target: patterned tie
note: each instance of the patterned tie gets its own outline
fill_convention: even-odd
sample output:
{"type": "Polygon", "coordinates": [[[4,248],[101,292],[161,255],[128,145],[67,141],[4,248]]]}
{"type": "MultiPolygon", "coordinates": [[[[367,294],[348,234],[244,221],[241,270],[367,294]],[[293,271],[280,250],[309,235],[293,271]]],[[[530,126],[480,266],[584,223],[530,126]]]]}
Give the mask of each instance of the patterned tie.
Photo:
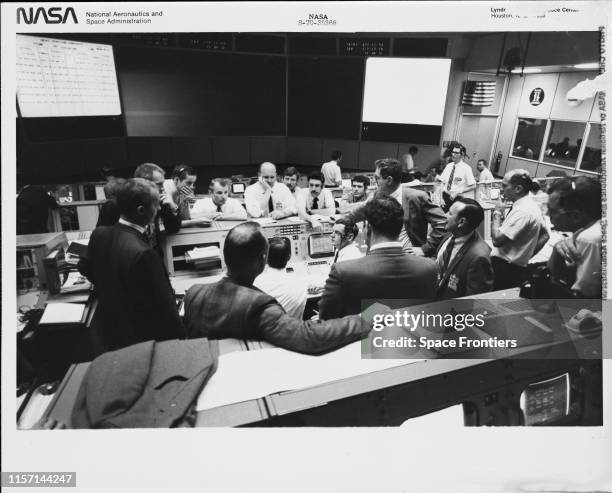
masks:
{"type": "Polygon", "coordinates": [[[453,163],[451,172],[449,178],[449,179],[447,183],[446,190],[449,193],[452,187],[454,177],[456,166],[456,164],[454,164],[453,163]]]}
{"type": "Polygon", "coordinates": [[[318,197],[314,197],[312,201],[312,204],[311,209],[318,209],[318,197]]]}
{"type": "Polygon", "coordinates": [[[222,211],[222,207],[221,205],[217,205],[217,212],[221,213],[222,211]]]}
{"type": "Polygon", "coordinates": [[[337,262],[339,254],[340,249],[337,249],[334,259],[333,264],[335,264],[337,262]]]}
{"type": "Polygon", "coordinates": [[[443,253],[440,265],[440,276],[443,277],[445,273],[448,268],[451,255],[454,247],[455,242],[455,238],[453,235],[448,242],[446,247],[443,253]]]}

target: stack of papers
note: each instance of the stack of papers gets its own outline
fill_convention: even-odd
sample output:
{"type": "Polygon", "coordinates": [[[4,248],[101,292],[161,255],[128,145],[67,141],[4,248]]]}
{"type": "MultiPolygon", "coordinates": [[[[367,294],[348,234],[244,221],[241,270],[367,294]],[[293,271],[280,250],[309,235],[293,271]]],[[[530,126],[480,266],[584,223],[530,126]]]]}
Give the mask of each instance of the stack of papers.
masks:
{"type": "Polygon", "coordinates": [[[221,254],[220,248],[217,246],[211,246],[207,247],[197,247],[185,253],[185,260],[188,262],[193,263],[195,268],[200,269],[220,268],[221,264],[220,260],[221,254]]]}

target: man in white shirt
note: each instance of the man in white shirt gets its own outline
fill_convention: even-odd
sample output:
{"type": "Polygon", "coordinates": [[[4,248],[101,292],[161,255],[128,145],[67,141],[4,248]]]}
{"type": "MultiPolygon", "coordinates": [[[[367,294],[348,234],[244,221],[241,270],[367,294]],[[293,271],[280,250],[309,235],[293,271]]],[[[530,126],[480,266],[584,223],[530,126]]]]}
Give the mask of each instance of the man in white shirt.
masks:
{"type": "Polygon", "coordinates": [[[289,190],[284,184],[277,182],[277,176],[275,164],[269,162],[265,162],[260,165],[258,176],[258,181],[246,188],[244,197],[246,209],[249,215],[254,218],[269,217],[276,220],[297,214],[296,202],[293,196],[289,190]]]}
{"type": "Polygon", "coordinates": [[[294,167],[290,167],[285,170],[283,177],[283,182],[287,187],[293,196],[296,201],[296,205],[299,196],[302,192],[304,190],[297,185],[299,180],[299,174],[298,170],[294,167]]]}
{"type": "Polygon", "coordinates": [[[478,179],[479,183],[483,183],[492,182],[494,178],[492,174],[487,165],[486,160],[480,159],[477,163],[477,168],[480,174],[478,179]]]}
{"type": "Polygon", "coordinates": [[[287,314],[298,319],[302,319],[307,299],[307,285],[305,279],[293,273],[287,273],[285,269],[288,261],[291,256],[291,244],[289,239],[284,237],[275,237],[270,239],[266,269],[255,280],[253,285],[276,299],[284,309],[287,314]]]}
{"type": "Polygon", "coordinates": [[[308,189],[300,195],[298,202],[298,214],[300,218],[310,223],[314,229],[321,229],[320,220],[322,216],[331,216],[335,214],[335,203],[331,190],[323,188],[323,183],[324,179],[322,173],[314,172],[308,177],[308,189]]]}
{"type": "Polygon", "coordinates": [[[454,198],[460,195],[464,195],[468,192],[475,189],[476,183],[472,169],[463,159],[465,156],[465,147],[457,143],[451,150],[451,156],[452,160],[444,169],[441,175],[436,179],[442,182],[443,186],[443,195],[448,210],[454,198]]]}
{"type": "Polygon", "coordinates": [[[191,215],[192,219],[205,218],[212,220],[247,220],[247,215],[246,211],[238,200],[228,197],[229,189],[229,183],[226,179],[220,178],[216,178],[211,181],[209,187],[210,197],[197,200],[191,210],[191,215]]]}
{"type": "Polygon", "coordinates": [[[514,203],[502,223],[501,217],[502,211],[496,208],[493,214],[491,230],[491,238],[494,246],[491,256],[491,260],[495,274],[495,290],[503,289],[520,286],[526,277],[526,268],[530,259],[541,250],[548,240],[549,236],[540,207],[532,198],[529,192],[535,189],[537,185],[526,170],[516,169],[507,173],[502,181],[504,198],[514,203]]]}
{"type": "Polygon", "coordinates": [[[325,181],[324,185],[329,188],[333,187],[337,187],[341,186],[342,182],[341,169],[339,164],[342,159],[342,152],[337,150],[332,152],[331,157],[331,161],[327,162],[322,165],[321,172],[323,174],[325,181]]]}
{"type": "Polygon", "coordinates": [[[574,233],[571,238],[558,242],[553,249],[548,265],[554,281],[561,284],[566,284],[576,295],[592,298],[600,298],[602,293],[602,242],[601,219],[601,185],[595,179],[580,177],[573,182],[569,179],[564,179],[553,184],[549,190],[548,210],[551,221],[556,229],[574,233]]]}
{"type": "Polygon", "coordinates": [[[332,235],[332,240],[333,244],[336,249],[336,254],[334,259],[334,263],[355,259],[362,257],[363,255],[355,243],[355,240],[359,232],[359,228],[349,216],[344,216],[336,221],[333,226],[332,235]]]}

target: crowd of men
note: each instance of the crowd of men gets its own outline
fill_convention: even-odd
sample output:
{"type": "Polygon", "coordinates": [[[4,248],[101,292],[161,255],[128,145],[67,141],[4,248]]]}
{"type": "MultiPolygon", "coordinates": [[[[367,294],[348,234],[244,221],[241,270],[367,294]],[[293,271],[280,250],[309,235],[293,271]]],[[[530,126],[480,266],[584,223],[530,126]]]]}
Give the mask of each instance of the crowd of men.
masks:
{"type": "MultiPolygon", "coordinates": [[[[529,277],[529,262],[549,240],[548,227],[540,206],[531,198],[536,184],[525,170],[512,170],[503,177],[503,195],[512,207],[498,207],[492,214],[491,234],[492,248],[477,232],[485,216],[482,206],[467,195],[475,186],[471,168],[463,160],[465,149],[454,145],[452,158],[440,176],[445,196],[445,210],[432,202],[429,193],[402,185],[403,163],[392,158],[375,161],[376,190],[368,191],[369,179],[363,176],[352,177],[351,210],[340,218],[329,185],[343,155],[335,152],[322,171],[309,174],[307,188],[298,188],[299,173],[295,167],[286,168],[282,182],[273,163],[260,164],[257,181],[245,189],[244,205],[229,196],[230,181],[217,177],[210,182],[208,198],[194,199],[195,171],[187,166],[177,167],[168,181],[161,168],[149,162],[138,167],[133,178],[115,182],[89,243],[89,251],[80,268],[93,283],[99,302],[96,321],[103,350],[116,349],[146,340],[206,337],[218,339],[231,337],[264,340],[288,349],[314,354],[363,338],[370,329],[360,316],[365,299],[403,299],[406,305],[465,296],[519,285],[529,277]],[[212,220],[243,220],[228,233],[222,249],[227,272],[219,282],[191,287],[184,297],[185,317],[179,317],[175,297],[159,250],[160,236],[212,220]],[[332,218],[333,263],[318,303],[318,317],[303,320],[306,291],[286,269],[291,256],[291,243],[285,238],[267,239],[255,218],[281,219],[296,215],[316,229],[324,217],[332,218]],[[366,237],[366,253],[355,244],[360,232],[366,237]]],[[[601,297],[601,185],[592,178],[561,179],[549,188],[548,210],[552,226],[570,235],[555,245],[548,265],[553,281],[566,287],[568,296],[601,297]]]]}

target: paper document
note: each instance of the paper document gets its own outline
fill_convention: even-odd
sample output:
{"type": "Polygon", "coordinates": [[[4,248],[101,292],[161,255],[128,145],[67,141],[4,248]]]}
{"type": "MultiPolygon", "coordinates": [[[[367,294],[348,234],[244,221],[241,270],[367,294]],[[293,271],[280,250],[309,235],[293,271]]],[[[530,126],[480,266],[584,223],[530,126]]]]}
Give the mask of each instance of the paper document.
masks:
{"type": "Polygon", "coordinates": [[[207,247],[197,247],[191,250],[186,252],[186,260],[190,260],[194,261],[202,259],[210,259],[219,258],[221,253],[219,247],[213,246],[207,247]]]}
{"type": "Polygon", "coordinates": [[[270,348],[251,351],[234,352],[220,356],[217,370],[206,385],[199,398],[197,406],[198,411],[263,397],[278,392],[305,388],[416,362],[421,360],[385,360],[361,359],[361,342],[357,341],[341,349],[319,356],[306,355],[279,348],[270,348]]]}
{"type": "Polygon", "coordinates": [[[45,310],[39,322],[39,325],[48,324],[75,323],[81,322],[86,305],[78,303],[48,303],[45,308],[45,310]]]}

